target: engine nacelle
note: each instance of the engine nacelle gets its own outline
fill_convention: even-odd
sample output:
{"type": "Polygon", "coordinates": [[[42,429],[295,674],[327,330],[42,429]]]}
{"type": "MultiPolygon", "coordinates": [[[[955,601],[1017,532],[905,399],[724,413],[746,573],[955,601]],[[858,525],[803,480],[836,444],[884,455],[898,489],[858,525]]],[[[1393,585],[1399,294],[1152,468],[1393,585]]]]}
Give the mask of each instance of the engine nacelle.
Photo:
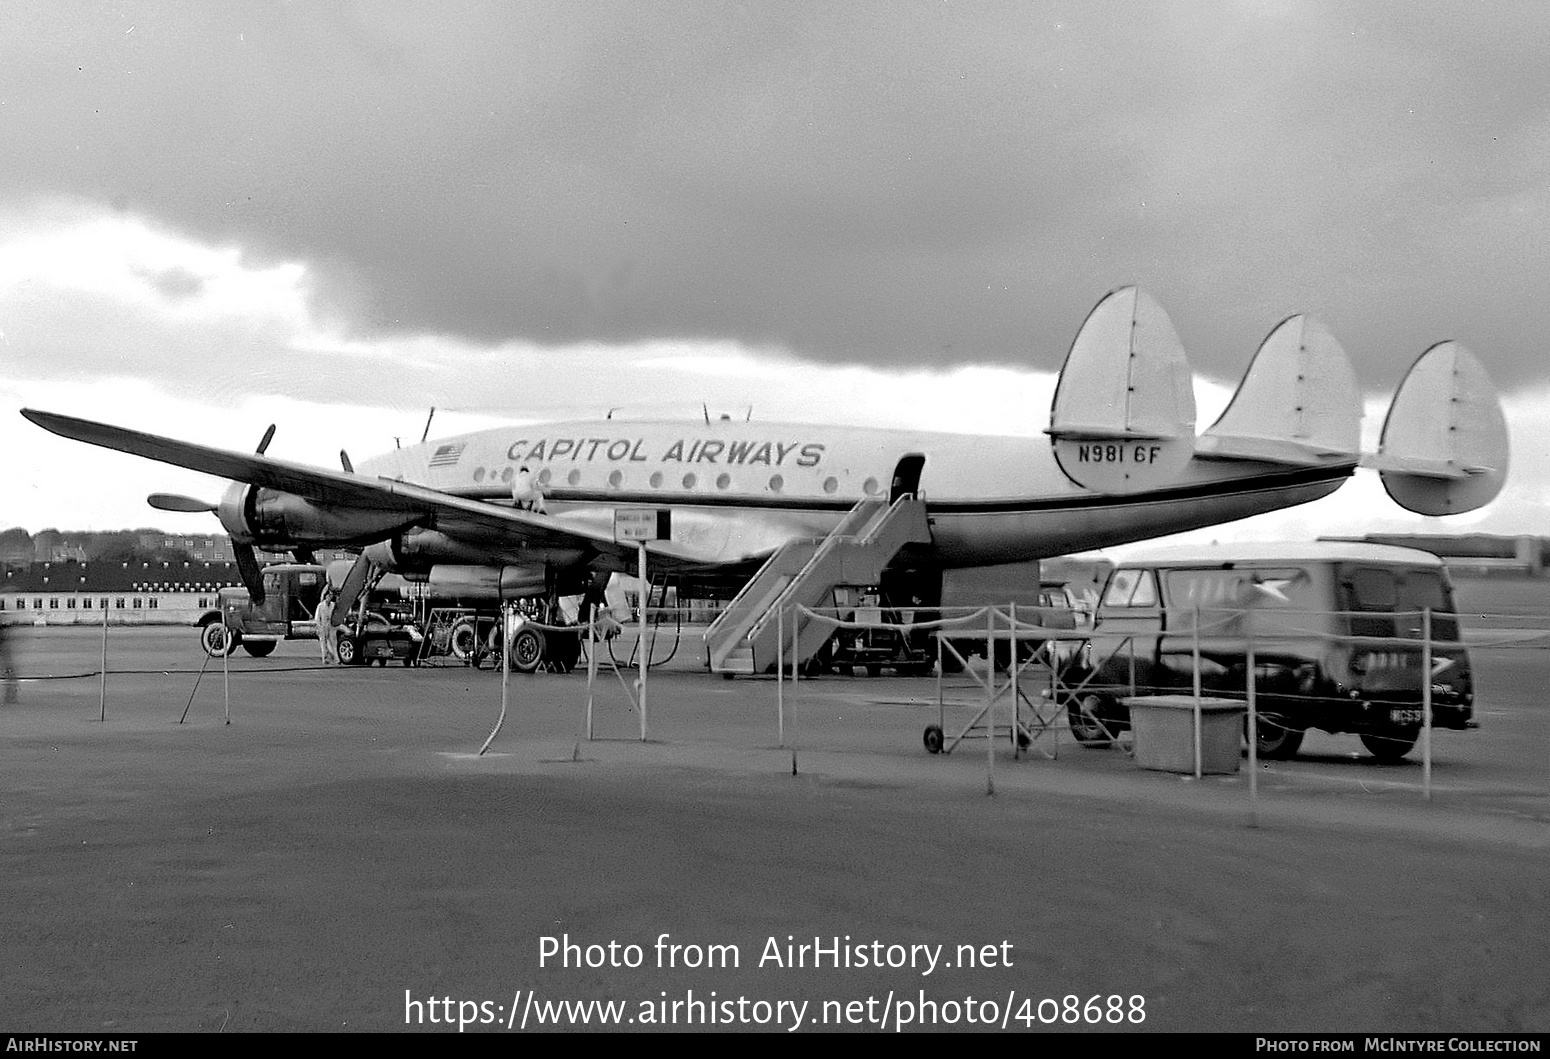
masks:
{"type": "Polygon", "coordinates": [[[534,546],[518,541],[506,547],[493,543],[472,543],[452,538],[436,530],[414,530],[392,536],[366,549],[364,554],[379,566],[403,574],[424,574],[438,564],[481,566],[501,566],[570,568],[585,563],[589,554],[577,547],[534,546]]]}
{"type": "Polygon", "coordinates": [[[238,482],[228,487],[217,509],[219,519],[234,541],[269,548],[284,548],[296,545],[361,545],[382,540],[407,528],[422,516],[412,513],[322,505],[293,494],[238,482]]]}

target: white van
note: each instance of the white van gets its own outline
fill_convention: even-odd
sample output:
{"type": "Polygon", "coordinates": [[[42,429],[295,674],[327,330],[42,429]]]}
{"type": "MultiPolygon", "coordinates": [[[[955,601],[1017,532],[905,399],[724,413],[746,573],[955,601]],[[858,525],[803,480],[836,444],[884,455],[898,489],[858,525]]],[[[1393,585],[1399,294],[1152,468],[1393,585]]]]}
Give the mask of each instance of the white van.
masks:
{"type": "Polygon", "coordinates": [[[1434,728],[1473,729],[1473,687],[1468,655],[1461,642],[1449,577],[1435,554],[1410,549],[1360,543],[1317,542],[1168,548],[1139,553],[1120,562],[1109,576],[1100,599],[1092,636],[1080,664],[1064,673],[1072,733],[1087,746],[1104,746],[1130,725],[1123,697],[1192,691],[1197,643],[1202,692],[1214,697],[1245,698],[1248,636],[1254,641],[1259,753],[1267,757],[1293,757],[1308,729],[1357,734],[1370,753],[1383,760],[1398,760],[1411,750],[1422,730],[1422,679],[1430,684],[1434,728]],[[1431,673],[1421,674],[1423,612],[1431,612],[1431,673]]]}

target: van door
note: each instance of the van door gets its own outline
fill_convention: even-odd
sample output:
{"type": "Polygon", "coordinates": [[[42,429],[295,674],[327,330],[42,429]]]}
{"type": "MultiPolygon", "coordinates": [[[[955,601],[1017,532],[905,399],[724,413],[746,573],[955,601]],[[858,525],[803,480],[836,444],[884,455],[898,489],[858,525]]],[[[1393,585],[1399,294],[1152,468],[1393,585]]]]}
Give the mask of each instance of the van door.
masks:
{"type": "Polygon", "coordinates": [[[1160,634],[1163,629],[1163,616],[1158,592],[1156,571],[1147,568],[1119,567],[1111,573],[1100,599],[1091,642],[1092,656],[1089,664],[1097,675],[1097,681],[1115,688],[1118,696],[1152,693],[1160,634]]]}

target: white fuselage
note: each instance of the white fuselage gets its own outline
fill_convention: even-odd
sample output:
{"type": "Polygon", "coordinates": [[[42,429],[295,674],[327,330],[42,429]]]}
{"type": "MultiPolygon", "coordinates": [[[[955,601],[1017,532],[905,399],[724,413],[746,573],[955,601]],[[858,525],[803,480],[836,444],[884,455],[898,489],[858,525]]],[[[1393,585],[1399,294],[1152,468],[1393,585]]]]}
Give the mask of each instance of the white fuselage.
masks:
{"type": "Polygon", "coordinates": [[[823,535],[862,497],[888,494],[897,460],[911,452],[925,456],[919,491],[927,503],[937,560],[946,567],[1018,562],[1188,530],[1307,502],[1333,492],[1351,472],[1351,465],[1295,469],[1261,463],[1194,460],[1166,486],[1124,496],[1097,494],[1070,481],[1055,462],[1046,439],[721,420],[708,423],[604,420],[494,428],[400,449],[361,464],[361,472],[415,482],[466,497],[511,503],[511,483],[523,467],[543,486],[550,514],[601,528],[610,526],[616,507],[673,508],[673,539],[730,563],[769,551],[794,536],[823,535]]]}

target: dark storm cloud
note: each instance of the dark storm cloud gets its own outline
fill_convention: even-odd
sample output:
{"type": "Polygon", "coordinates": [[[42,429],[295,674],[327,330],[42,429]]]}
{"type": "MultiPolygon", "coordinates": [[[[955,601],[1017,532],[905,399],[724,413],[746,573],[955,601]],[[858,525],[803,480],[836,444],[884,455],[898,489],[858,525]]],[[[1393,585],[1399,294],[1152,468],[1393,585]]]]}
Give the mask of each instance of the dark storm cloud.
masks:
{"type": "Polygon", "coordinates": [[[102,202],[255,255],[307,261],[331,316],[357,333],[437,332],[490,342],[711,338],[784,346],[807,358],[907,365],[992,361],[1055,368],[1087,308],[1109,287],[1141,281],[1170,309],[1198,369],[1233,377],[1280,316],[1308,310],[1331,324],[1370,385],[1389,385],[1430,341],[1455,336],[1474,346],[1504,385],[1538,376],[1549,248],[1537,233],[1550,218],[1550,78],[1544,74],[1550,11],[1532,4],[587,4],[391,5],[0,7],[0,117],[9,154],[0,185],[6,199],[61,192],[102,202]]]}

